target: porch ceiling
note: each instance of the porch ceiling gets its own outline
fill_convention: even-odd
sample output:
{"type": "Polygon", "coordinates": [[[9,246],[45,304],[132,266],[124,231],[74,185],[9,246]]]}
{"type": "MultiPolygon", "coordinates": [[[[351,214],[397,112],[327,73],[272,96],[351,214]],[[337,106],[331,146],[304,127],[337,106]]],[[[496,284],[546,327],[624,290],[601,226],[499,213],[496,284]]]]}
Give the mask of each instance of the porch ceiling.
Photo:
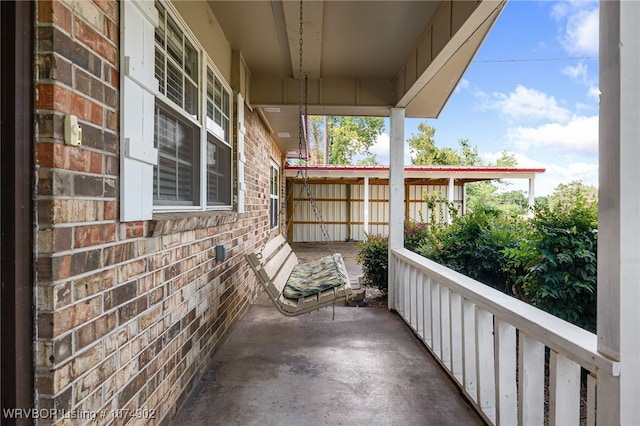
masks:
{"type": "MultiPolygon", "coordinates": [[[[303,10],[303,73],[308,75],[308,113],[315,115],[357,115],[388,116],[391,107],[404,107],[408,117],[434,118],[438,115],[505,4],[507,0],[461,1],[406,1],[402,0],[368,1],[305,0],[303,10]]],[[[286,0],[258,1],[228,1],[210,0],[209,4],[233,49],[240,52],[250,71],[250,104],[260,112],[269,124],[276,142],[283,152],[297,151],[299,88],[299,2],[286,0]]]]}

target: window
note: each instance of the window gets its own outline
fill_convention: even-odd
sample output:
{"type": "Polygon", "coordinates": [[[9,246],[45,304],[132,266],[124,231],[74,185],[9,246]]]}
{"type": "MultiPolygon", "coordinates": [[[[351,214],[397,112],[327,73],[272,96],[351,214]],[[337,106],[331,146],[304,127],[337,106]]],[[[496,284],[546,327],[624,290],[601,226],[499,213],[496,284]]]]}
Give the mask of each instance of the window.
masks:
{"type": "Polygon", "coordinates": [[[195,42],[161,2],[157,1],[156,6],[160,22],[155,30],[155,76],[159,83],[159,94],[156,98],[154,146],[158,151],[158,161],[153,170],[153,203],[156,209],[167,210],[178,207],[182,209],[232,208],[232,149],[230,143],[230,90],[218,75],[203,49],[195,42]]]}
{"type": "Polygon", "coordinates": [[[279,196],[280,190],[279,169],[277,165],[272,162],[270,169],[270,228],[273,229],[277,228],[279,224],[279,196]]]}

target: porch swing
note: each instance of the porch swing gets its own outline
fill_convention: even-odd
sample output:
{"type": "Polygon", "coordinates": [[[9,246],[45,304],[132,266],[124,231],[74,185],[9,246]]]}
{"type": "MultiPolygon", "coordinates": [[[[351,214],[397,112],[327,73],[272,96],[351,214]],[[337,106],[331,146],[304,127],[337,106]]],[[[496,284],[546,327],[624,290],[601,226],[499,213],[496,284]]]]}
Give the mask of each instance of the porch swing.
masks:
{"type": "MultiPolygon", "coordinates": [[[[341,254],[335,252],[329,239],[328,230],[322,218],[309,184],[306,166],[298,169],[295,179],[302,177],[303,185],[318,221],[322,236],[332,254],[310,263],[300,263],[295,253],[281,233],[264,243],[258,252],[245,255],[248,263],[278,311],[286,316],[295,316],[314,311],[329,306],[334,306],[338,302],[347,300],[352,292],[351,286],[344,260],[341,254]]],[[[300,79],[299,98],[299,162],[306,165],[306,161],[303,157],[303,116],[307,117],[306,95],[308,83],[308,77],[302,80],[303,70],[302,64],[303,54],[303,4],[301,0],[300,7],[299,75],[300,79]]],[[[284,205],[286,206],[295,186],[293,183],[287,193],[284,205]]],[[[293,210],[287,222],[290,227],[293,217],[293,210]]],[[[284,209],[280,208],[279,217],[284,209]]]]}

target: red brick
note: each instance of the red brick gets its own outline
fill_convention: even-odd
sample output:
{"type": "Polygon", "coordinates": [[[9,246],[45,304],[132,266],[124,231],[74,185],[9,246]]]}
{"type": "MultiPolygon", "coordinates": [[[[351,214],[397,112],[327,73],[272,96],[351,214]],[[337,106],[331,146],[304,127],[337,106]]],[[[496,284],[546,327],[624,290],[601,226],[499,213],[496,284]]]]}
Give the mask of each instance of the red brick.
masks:
{"type": "Polygon", "coordinates": [[[41,23],[54,23],[56,24],[68,32],[70,32],[71,26],[71,14],[69,10],[57,0],[51,1],[41,1],[37,2],[38,8],[38,21],[41,23]]]}
{"type": "Polygon", "coordinates": [[[107,17],[105,17],[104,24],[105,32],[105,36],[112,42],[116,45],[118,45],[119,37],[119,28],[117,24],[113,21],[107,17]]]}
{"type": "Polygon", "coordinates": [[[103,156],[101,153],[90,151],[89,154],[89,173],[103,174],[103,156]]]}
{"type": "Polygon", "coordinates": [[[56,280],[70,277],[71,261],[71,255],[63,255],[65,256],[52,257],[52,280],[56,280]]]}
{"type": "Polygon", "coordinates": [[[99,55],[104,58],[110,63],[115,65],[117,62],[117,51],[116,46],[103,36],[81,20],[75,20],[75,34],[77,38],[88,46],[99,55]]]}
{"type": "Polygon", "coordinates": [[[132,222],[126,223],[126,238],[134,238],[143,237],[144,235],[144,222],[138,221],[140,222],[132,222]]]}
{"type": "Polygon", "coordinates": [[[83,326],[78,330],[76,332],[76,344],[77,349],[83,348],[113,330],[116,325],[116,316],[115,312],[111,312],[111,313],[104,315],[93,321],[83,326]]]}
{"type": "Polygon", "coordinates": [[[70,146],[64,146],[65,150],[64,154],[64,168],[66,169],[80,171],[88,171],[90,167],[89,152],[81,148],[70,146]]]}
{"type": "Polygon", "coordinates": [[[128,281],[133,278],[146,272],[146,259],[140,259],[122,265],[117,267],[118,275],[118,282],[123,283],[128,281]]]}
{"type": "Polygon", "coordinates": [[[50,142],[40,142],[36,144],[36,162],[39,166],[44,167],[53,167],[54,165],[53,156],[54,158],[53,149],[54,144],[50,142]]]}
{"type": "Polygon", "coordinates": [[[96,103],[76,93],[71,93],[69,100],[69,113],[76,115],[80,118],[98,125],[102,125],[103,118],[103,107],[96,103]]]}
{"type": "Polygon", "coordinates": [[[118,125],[119,121],[118,114],[115,112],[110,110],[106,110],[106,121],[105,125],[109,130],[118,131],[118,125]]]}
{"type": "Polygon", "coordinates": [[[105,201],[104,204],[104,220],[116,220],[118,217],[118,203],[114,201],[105,201]]]}
{"type": "Polygon", "coordinates": [[[119,86],[120,77],[119,74],[118,70],[116,68],[112,68],[112,70],[110,74],[110,79],[109,81],[113,87],[118,88],[119,86]]]}
{"type": "Polygon", "coordinates": [[[76,227],[75,232],[75,247],[78,248],[107,243],[115,241],[116,229],[116,224],[105,224],[103,225],[93,225],[76,227]]]}
{"type": "Polygon", "coordinates": [[[73,282],[73,294],[74,300],[82,299],[105,290],[113,286],[115,282],[115,269],[111,269],[107,270],[102,270],[92,275],[81,278],[73,282]]]}
{"type": "Polygon", "coordinates": [[[70,250],[72,249],[73,235],[73,228],[69,227],[65,227],[61,228],[53,228],[53,246],[55,251],[58,252],[70,250]]]}
{"type": "Polygon", "coordinates": [[[104,0],[93,0],[95,5],[101,9],[105,14],[109,18],[114,21],[118,21],[119,13],[118,4],[116,1],[104,0]]]}
{"type": "Polygon", "coordinates": [[[58,311],[53,314],[53,332],[54,336],[60,336],[69,330],[87,322],[92,319],[97,317],[101,314],[102,306],[102,296],[100,295],[89,300],[79,302],[65,309],[58,311]]]}
{"type": "Polygon", "coordinates": [[[49,1],[39,1],[37,4],[38,22],[43,23],[48,23],[53,21],[53,3],[49,1]]]}

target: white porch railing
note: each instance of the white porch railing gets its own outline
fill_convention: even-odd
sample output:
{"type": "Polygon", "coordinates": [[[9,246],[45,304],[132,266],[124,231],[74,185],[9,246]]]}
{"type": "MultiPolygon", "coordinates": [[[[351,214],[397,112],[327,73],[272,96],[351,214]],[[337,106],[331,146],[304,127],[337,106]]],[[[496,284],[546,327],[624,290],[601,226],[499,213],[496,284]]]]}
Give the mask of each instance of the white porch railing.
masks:
{"type": "Polygon", "coordinates": [[[405,249],[391,250],[389,265],[393,279],[392,305],[452,377],[487,422],[498,425],[544,425],[547,412],[549,425],[594,425],[596,421],[596,388],[598,381],[619,375],[619,364],[597,352],[597,336],[578,327],[405,249]],[[548,387],[548,402],[545,404],[545,368],[546,348],[549,356],[548,387]],[[586,391],[586,406],[581,407],[581,386],[583,396],[586,391]],[[581,368],[586,370],[586,381],[581,381],[581,368]]]}

